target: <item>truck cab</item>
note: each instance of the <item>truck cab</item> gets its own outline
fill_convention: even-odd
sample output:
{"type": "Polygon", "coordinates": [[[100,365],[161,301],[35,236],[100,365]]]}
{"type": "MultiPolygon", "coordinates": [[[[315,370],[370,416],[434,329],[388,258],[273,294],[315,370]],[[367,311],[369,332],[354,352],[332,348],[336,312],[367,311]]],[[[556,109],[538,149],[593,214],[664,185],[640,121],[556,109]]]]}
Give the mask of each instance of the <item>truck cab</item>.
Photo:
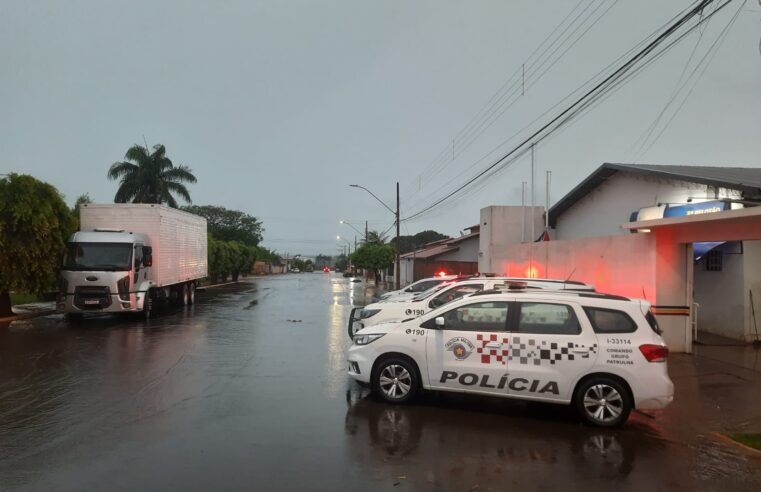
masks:
{"type": "Polygon", "coordinates": [[[57,309],[75,317],[80,316],[85,313],[113,313],[142,311],[150,288],[153,282],[152,273],[152,248],[148,235],[113,229],[96,229],[91,231],[82,231],[74,233],[67,244],[62,264],[59,286],[60,294],[57,309]]]}

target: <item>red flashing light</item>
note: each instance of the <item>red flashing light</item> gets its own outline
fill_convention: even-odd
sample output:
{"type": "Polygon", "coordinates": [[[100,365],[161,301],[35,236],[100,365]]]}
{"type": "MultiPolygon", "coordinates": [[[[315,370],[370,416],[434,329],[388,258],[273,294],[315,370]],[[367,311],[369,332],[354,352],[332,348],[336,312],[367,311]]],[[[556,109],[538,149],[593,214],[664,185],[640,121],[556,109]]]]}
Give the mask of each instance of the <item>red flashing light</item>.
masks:
{"type": "Polygon", "coordinates": [[[640,345],[639,349],[648,362],[665,362],[669,354],[669,350],[666,346],[650,344],[640,345]]]}
{"type": "Polygon", "coordinates": [[[441,271],[436,274],[437,276],[442,277],[446,276],[448,274],[444,271],[441,271]]]}

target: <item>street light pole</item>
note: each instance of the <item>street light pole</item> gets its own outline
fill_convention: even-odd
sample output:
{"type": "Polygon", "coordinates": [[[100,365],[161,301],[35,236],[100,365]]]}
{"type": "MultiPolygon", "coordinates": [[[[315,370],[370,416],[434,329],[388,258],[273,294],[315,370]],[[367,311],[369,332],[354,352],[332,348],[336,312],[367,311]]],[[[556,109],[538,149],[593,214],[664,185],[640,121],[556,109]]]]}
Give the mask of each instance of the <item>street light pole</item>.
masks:
{"type": "Polygon", "coordinates": [[[348,186],[362,189],[369,193],[373,197],[395,216],[396,231],[395,254],[395,285],[396,290],[400,290],[400,256],[399,252],[400,232],[400,206],[399,183],[398,181],[396,184],[396,210],[394,210],[381,200],[370,190],[362,186],[355,184],[351,184],[348,186]]]}
{"type": "Polygon", "coordinates": [[[400,204],[399,181],[396,184],[396,234],[395,248],[396,264],[394,279],[395,277],[395,291],[400,289],[400,228],[400,204]]]}

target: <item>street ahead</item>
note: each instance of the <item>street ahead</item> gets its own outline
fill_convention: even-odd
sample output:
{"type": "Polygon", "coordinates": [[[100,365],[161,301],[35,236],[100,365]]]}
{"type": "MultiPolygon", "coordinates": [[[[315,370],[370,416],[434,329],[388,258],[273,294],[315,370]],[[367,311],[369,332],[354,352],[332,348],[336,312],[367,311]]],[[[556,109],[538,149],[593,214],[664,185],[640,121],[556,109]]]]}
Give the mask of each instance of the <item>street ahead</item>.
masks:
{"type": "MultiPolygon", "coordinates": [[[[761,489],[761,461],[711,437],[701,429],[708,411],[702,407],[701,392],[732,390],[732,381],[709,379],[704,387],[694,377],[695,364],[690,356],[673,356],[671,372],[677,386],[677,402],[655,418],[635,413],[623,429],[607,431],[583,426],[567,409],[495,399],[431,394],[408,406],[390,406],[376,401],[346,376],[347,317],[352,304],[365,304],[366,288],[334,274],[312,273],[263,278],[199,293],[195,307],[165,310],[149,322],[108,318],[91,319],[71,326],[55,315],[0,327],[0,490],[489,490],[613,486],[618,490],[721,488],[726,490],[761,489]]],[[[714,371],[707,360],[701,370],[714,371]]]]}

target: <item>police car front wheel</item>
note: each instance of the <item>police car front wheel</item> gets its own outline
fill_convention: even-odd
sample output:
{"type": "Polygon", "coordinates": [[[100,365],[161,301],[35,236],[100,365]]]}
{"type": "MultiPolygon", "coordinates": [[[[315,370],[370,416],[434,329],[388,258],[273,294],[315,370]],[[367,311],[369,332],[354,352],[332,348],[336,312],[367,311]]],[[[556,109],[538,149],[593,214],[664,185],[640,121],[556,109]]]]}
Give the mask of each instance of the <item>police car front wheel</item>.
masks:
{"type": "Polygon", "coordinates": [[[374,392],[383,399],[388,402],[397,403],[403,403],[412,399],[418,391],[419,386],[419,382],[416,370],[411,363],[404,359],[400,358],[390,358],[379,363],[374,372],[372,380],[372,384],[374,392]]]}
{"type": "Polygon", "coordinates": [[[621,425],[627,420],[632,407],[630,396],[622,384],[612,378],[602,377],[595,377],[584,382],[577,388],[575,400],[576,409],[583,420],[593,425],[605,427],[613,427],[621,425]]]}

